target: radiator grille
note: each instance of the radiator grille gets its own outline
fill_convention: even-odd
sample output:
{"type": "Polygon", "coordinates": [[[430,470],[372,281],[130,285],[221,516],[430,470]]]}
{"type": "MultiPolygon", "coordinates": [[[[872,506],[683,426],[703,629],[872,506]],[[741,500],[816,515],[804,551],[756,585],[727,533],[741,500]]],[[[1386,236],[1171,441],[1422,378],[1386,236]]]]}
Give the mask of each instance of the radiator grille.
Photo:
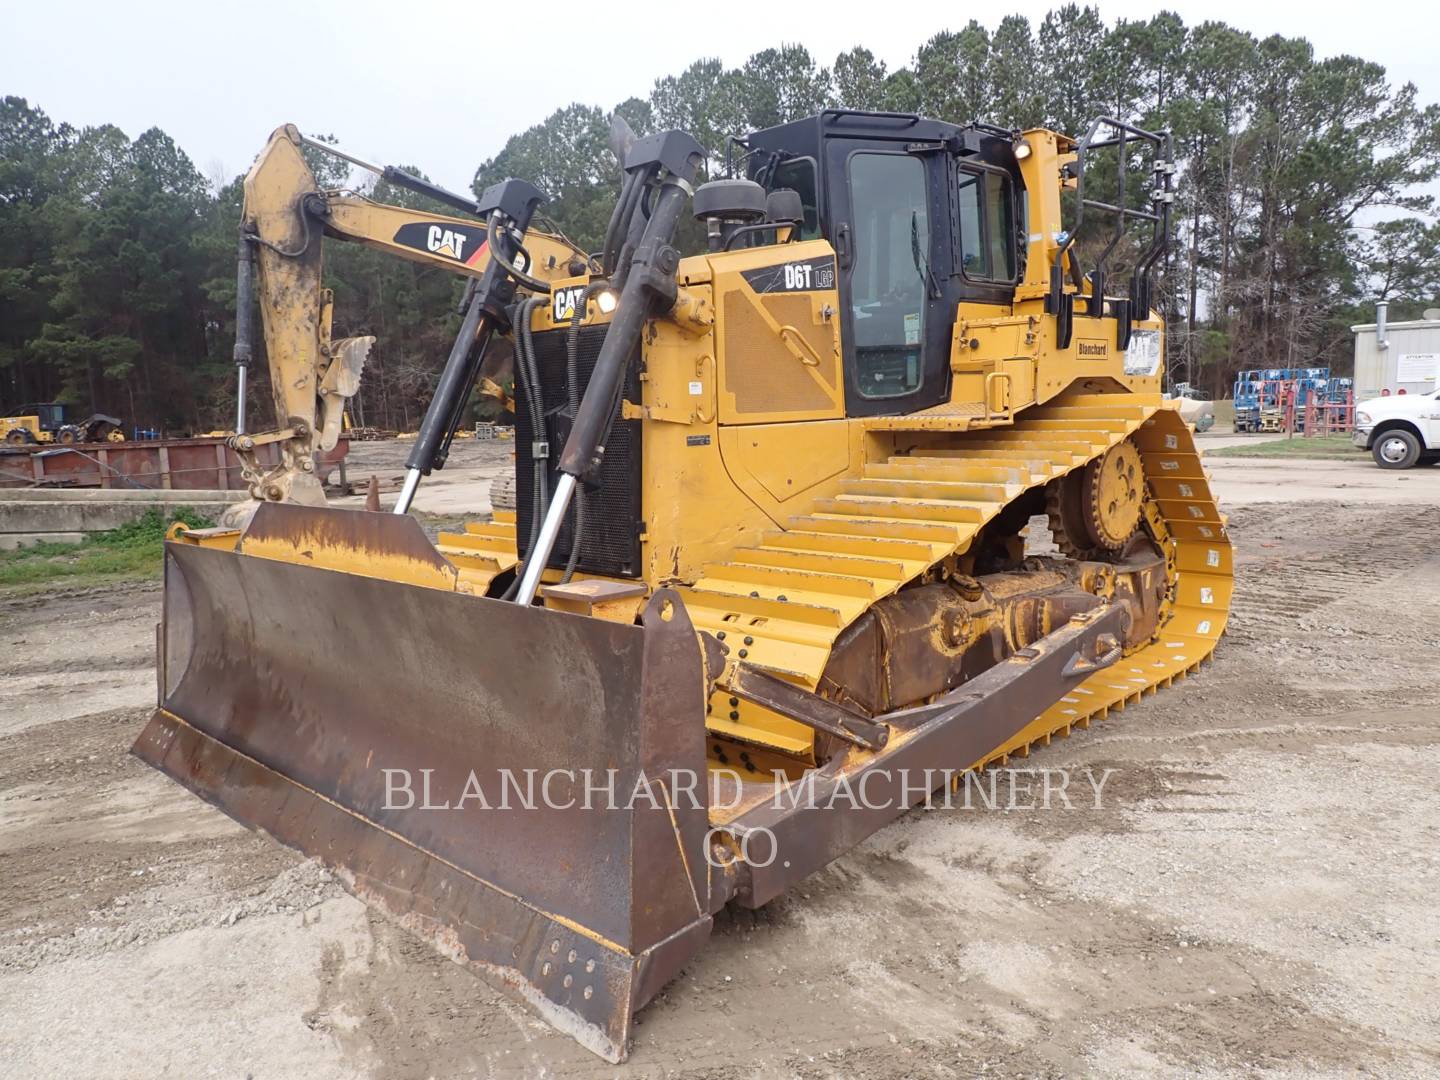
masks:
{"type": "MultiPolygon", "coordinates": [[[[631,577],[640,577],[641,485],[641,421],[616,420],[607,444],[602,469],[600,490],[583,492],[577,497],[586,499],[586,519],[577,569],[590,573],[631,577]]],[[[549,491],[553,492],[559,476],[556,466],[572,421],[565,413],[567,405],[567,328],[533,334],[540,376],[546,433],[541,437],[549,441],[549,491]]],[[[529,541],[534,509],[529,452],[534,437],[529,419],[528,388],[516,377],[516,502],[518,543],[523,553],[529,541]]],[[[607,325],[581,327],[578,336],[579,381],[581,395],[594,369],[607,325]]],[[[574,536],[573,509],[554,547],[549,565],[562,568],[568,560],[574,536]]],[[[635,355],[628,366],[624,398],[639,401],[639,358],[635,355]]]]}

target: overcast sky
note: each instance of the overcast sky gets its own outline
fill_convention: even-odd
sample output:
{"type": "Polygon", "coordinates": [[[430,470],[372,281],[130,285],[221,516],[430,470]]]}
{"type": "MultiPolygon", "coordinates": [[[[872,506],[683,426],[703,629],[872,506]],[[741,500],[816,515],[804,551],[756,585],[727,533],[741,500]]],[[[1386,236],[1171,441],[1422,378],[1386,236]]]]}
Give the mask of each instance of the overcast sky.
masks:
{"type": "MultiPolygon", "coordinates": [[[[646,96],[656,78],[681,71],[697,58],[718,55],[728,65],[739,65],[751,52],[783,42],[801,42],[827,67],[839,52],[863,43],[892,68],[908,63],[918,45],[940,29],[959,29],[974,14],[993,29],[1003,15],[1017,10],[1037,23],[1054,3],[1007,0],[985,6],[886,0],[882,3],[709,0],[691,6],[672,0],[633,6],[614,2],[498,3],[481,0],[350,0],[209,0],[0,0],[0,93],[24,97],[56,119],[80,126],[114,122],[133,138],[153,125],[169,133],[208,177],[225,179],[244,170],[273,127],[291,120],[308,132],[332,132],[347,150],[381,163],[414,165],[449,187],[465,190],[477,164],[500,149],[506,138],[572,101],[609,107],[630,96],[646,96]]],[[[1358,6],[1331,2],[1257,3],[1253,0],[1153,3],[1105,0],[1098,5],[1107,22],[1175,9],[1189,25],[1216,18],[1258,35],[1308,36],[1321,55],[1352,53],[1385,64],[1394,82],[1414,81],[1424,102],[1440,100],[1435,4],[1374,0],[1358,6]]]]}

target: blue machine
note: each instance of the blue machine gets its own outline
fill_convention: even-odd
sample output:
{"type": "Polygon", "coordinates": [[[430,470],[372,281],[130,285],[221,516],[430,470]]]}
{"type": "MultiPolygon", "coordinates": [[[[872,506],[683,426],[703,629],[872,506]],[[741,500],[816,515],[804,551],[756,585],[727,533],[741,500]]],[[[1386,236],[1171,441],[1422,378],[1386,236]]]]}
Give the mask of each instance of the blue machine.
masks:
{"type": "Polygon", "coordinates": [[[1312,400],[1343,401],[1352,379],[1331,379],[1329,367],[1306,368],[1254,369],[1242,371],[1238,374],[1233,390],[1234,410],[1234,431],[1239,432],[1279,430],[1279,415],[1285,403],[1286,391],[1293,388],[1295,408],[1295,430],[1303,430],[1305,405],[1312,400]]]}

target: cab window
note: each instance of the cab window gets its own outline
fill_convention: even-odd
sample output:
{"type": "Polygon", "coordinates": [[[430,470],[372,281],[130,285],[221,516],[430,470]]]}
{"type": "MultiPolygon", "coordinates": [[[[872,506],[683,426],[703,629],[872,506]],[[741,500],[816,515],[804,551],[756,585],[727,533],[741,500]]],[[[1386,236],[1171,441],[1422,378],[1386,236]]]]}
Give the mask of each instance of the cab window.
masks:
{"type": "Polygon", "coordinates": [[[960,233],[961,267],[964,274],[971,278],[984,278],[989,276],[983,239],[982,196],[982,174],[961,171],[959,175],[958,196],[958,225],[960,233]]]}
{"type": "Polygon", "coordinates": [[[962,272],[968,279],[1011,283],[1015,277],[1015,220],[1013,200],[1009,178],[1000,173],[961,168],[958,173],[957,190],[957,221],[962,272]]]}
{"type": "Polygon", "coordinates": [[[848,166],[854,234],[854,257],[851,286],[856,389],[867,398],[897,397],[912,393],[921,385],[921,359],[931,247],[924,164],[916,156],[862,152],[851,155],[848,166]]]}

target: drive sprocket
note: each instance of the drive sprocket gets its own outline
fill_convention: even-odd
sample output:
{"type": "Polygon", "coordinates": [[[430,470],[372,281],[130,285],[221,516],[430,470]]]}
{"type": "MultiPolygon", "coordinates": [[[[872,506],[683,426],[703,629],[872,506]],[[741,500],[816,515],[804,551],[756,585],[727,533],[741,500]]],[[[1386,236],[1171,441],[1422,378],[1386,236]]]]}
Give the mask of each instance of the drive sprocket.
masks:
{"type": "Polygon", "coordinates": [[[1140,526],[1145,488],[1144,475],[1139,450],[1128,440],[1114,446],[1098,458],[1052,482],[1046,489],[1047,516],[1058,547],[1070,557],[1080,559],[1103,559],[1121,552],[1140,526]]]}

